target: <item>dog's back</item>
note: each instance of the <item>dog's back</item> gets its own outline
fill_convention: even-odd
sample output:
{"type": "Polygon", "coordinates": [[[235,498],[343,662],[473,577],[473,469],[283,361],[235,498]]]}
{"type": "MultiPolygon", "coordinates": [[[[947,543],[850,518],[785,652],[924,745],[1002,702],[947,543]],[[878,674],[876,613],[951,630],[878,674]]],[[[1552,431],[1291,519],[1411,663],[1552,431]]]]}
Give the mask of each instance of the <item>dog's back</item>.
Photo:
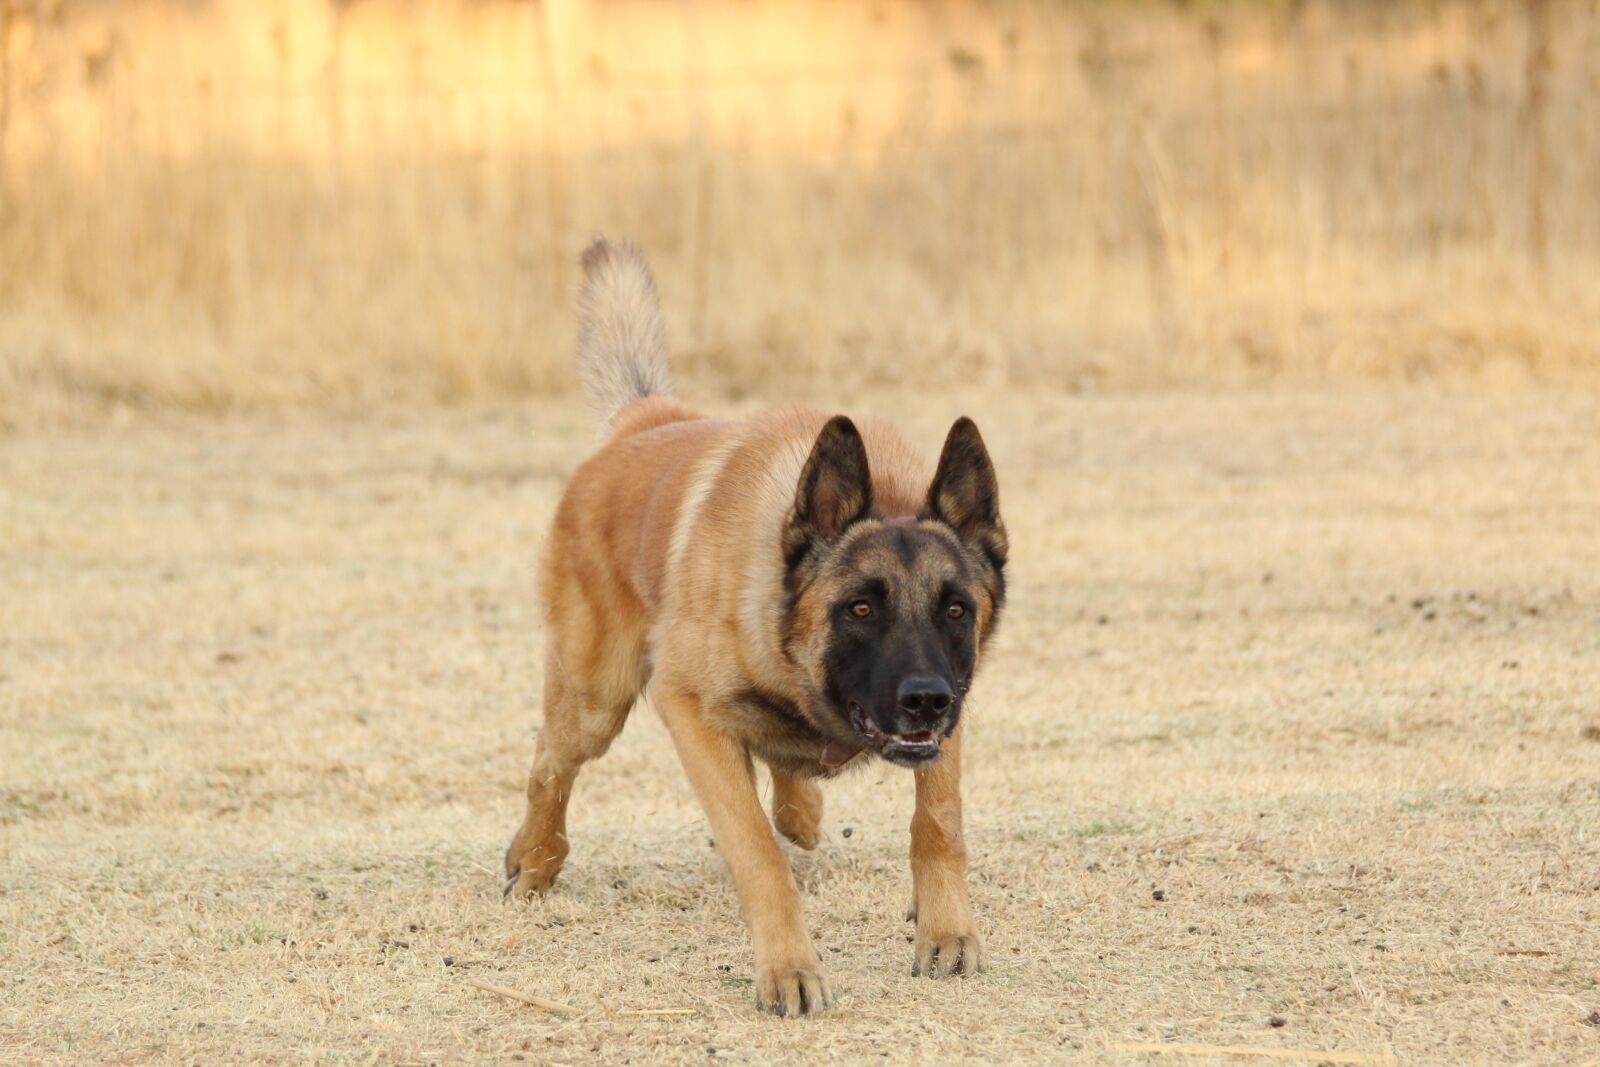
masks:
{"type": "MultiPolygon", "coordinates": [[[[595,240],[583,254],[585,279],[579,302],[579,378],[602,435],[601,447],[575,473],[559,507],[547,551],[544,592],[549,612],[567,615],[579,598],[614,643],[632,647],[640,625],[648,627],[670,598],[683,608],[701,607],[724,596],[744,596],[746,585],[770,586],[778,580],[777,538],[808,451],[830,416],[798,405],[773,409],[741,422],[708,418],[675,397],[667,359],[666,333],[650,269],[632,244],[595,240]],[[753,551],[772,556],[767,567],[749,565],[753,551]],[[688,595],[669,596],[668,582],[687,589],[688,595]]],[[[910,516],[919,508],[931,470],[890,425],[868,419],[860,426],[872,469],[878,510],[887,516],[910,516]]],[[[604,653],[590,649],[579,657],[585,661],[604,653]]]]}

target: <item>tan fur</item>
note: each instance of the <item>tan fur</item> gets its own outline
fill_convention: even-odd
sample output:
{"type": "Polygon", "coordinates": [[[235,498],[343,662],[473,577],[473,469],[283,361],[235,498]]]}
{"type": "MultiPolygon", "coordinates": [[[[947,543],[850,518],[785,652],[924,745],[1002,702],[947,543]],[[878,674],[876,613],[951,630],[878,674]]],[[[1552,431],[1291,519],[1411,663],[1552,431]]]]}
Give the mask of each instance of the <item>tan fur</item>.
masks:
{"type": "MultiPolygon", "coordinates": [[[[849,725],[815,710],[822,633],[814,597],[800,604],[784,634],[784,562],[778,546],[803,465],[829,415],[800,407],[779,409],[742,422],[708,420],[670,397],[650,396],[623,406],[603,447],[576,471],[556,514],[545,558],[543,591],[549,638],[544,720],[528,782],[526,816],[507,853],[508,891],[521,896],[547,891],[568,853],[564,815],[580,765],[606,751],[646,687],[671,736],[734,878],[754,942],[758,1001],[785,1015],[821,1009],[832,996],[805,928],[797,889],[772,827],[805,849],[819,840],[822,799],[814,780],[836,772],[828,747],[851,744],[849,725]],[[752,757],[773,766],[772,822],[760,807],[752,757]]],[[[917,968],[927,973],[976,970],[983,953],[966,892],[957,731],[933,765],[917,771],[911,854],[917,913],[917,968]]],[[[913,524],[927,497],[932,470],[890,427],[869,421],[860,424],[870,463],[877,512],[882,521],[913,524]]]]}
{"type": "Polygon", "coordinates": [[[585,395],[604,432],[622,409],[640,398],[671,395],[672,385],[668,368],[666,328],[659,308],[654,281],[646,262],[631,243],[616,245],[597,239],[583,253],[585,280],[579,299],[579,374],[585,395]]]}

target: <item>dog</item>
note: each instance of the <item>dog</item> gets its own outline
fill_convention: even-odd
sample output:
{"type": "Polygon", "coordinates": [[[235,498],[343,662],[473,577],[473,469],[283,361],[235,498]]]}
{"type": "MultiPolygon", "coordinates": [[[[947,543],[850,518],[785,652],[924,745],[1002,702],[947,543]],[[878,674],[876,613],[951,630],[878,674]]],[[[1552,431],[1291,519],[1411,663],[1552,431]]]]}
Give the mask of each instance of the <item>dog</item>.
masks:
{"type": "Polygon", "coordinates": [[[832,1004],[831,988],[804,924],[798,888],[772,827],[804,850],[819,842],[822,801],[818,781],[879,758],[912,771],[916,792],[910,836],[916,976],[970,975],[984,968],[984,947],[969,900],[960,790],[962,720],[970,685],[1004,607],[1008,542],[999,512],[997,475],[977,426],[964,416],[953,424],[932,471],[889,425],[791,406],[738,422],[705,417],[674,397],[665,330],[651,271],[635,247],[599,239],[584,251],[580,315],[580,377],[604,443],[573,475],[556,512],[541,572],[548,641],[543,718],[528,783],[526,814],[505,855],[506,895],[525,898],[548,891],[569,853],[564,817],[580,767],[606,751],[645,692],[666,726],[731,874],[754,942],[756,1006],[781,1017],[817,1013],[832,1004]],[[770,825],[758,795],[753,758],[768,764],[772,780],[770,825]]]}

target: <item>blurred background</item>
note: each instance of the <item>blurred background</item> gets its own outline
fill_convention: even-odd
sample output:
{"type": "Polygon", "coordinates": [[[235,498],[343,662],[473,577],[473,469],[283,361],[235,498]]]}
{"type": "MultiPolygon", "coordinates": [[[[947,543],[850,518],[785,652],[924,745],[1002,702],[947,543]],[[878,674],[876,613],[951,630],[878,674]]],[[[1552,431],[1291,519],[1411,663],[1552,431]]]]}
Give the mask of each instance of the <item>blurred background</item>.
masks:
{"type": "Polygon", "coordinates": [[[131,409],[339,408],[486,401],[571,391],[576,253],[592,233],[634,237],[652,258],[667,306],[680,377],[699,390],[813,392],[898,383],[1115,389],[1184,384],[1465,378],[1495,385],[1600,369],[1600,6],[1595,3],[1061,2],[526,0],[0,0],[0,420],[19,425],[131,409]]]}

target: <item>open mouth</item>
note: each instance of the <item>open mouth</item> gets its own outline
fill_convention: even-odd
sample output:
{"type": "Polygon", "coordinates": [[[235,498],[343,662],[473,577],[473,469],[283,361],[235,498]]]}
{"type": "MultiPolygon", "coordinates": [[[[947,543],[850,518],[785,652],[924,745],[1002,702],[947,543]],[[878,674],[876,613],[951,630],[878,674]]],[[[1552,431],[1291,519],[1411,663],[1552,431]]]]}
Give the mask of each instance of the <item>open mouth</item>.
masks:
{"type": "Polygon", "coordinates": [[[889,734],[879,729],[872,722],[861,705],[851,701],[848,706],[849,717],[852,727],[865,742],[891,762],[903,764],[919,764],[927,762],[937,757],[940,751],[940,738],[933,730],[920,730],[899,734],[889,734]]]}

